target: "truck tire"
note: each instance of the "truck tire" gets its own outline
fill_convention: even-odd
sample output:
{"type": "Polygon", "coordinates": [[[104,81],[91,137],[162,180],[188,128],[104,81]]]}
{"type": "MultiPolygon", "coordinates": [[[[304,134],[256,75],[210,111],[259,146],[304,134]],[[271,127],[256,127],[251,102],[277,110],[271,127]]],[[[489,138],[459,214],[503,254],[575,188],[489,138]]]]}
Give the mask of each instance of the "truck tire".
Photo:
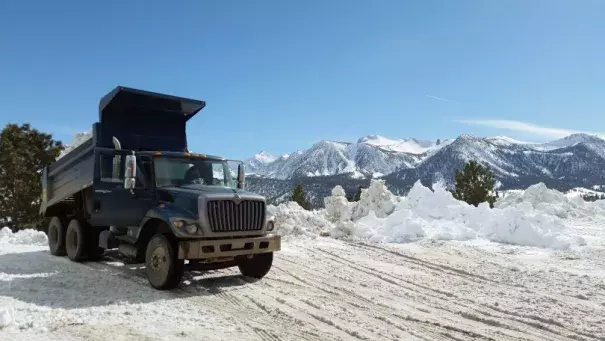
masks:
{"type": "Polygon", "coordinates": [[[66,253],[65,247],[65,243],[66,229],[59,217],[53,217],[50,222],[48,226],[48,232],[47,232],[49,247],[51,254],[57,256],[64,256],[66,253]]]}
{"type": "Polygon", "coordinates": [[[65,239],[66,243],[65,248],[66,246],[67,255],[69,259],[75,262],[81,262],[86,258],[87,240],[85,231],[83,228],[83,224],[77,219],[72,219],[69,224],[67,230],[65,239]]]}
{"type": "Polygon", "coordinates": [[[150,240],[146,248],[145,259],[146,271],[148,280],[152,287],[159,290],[169,290],[175,288],[180,282],[182,278],[184,270],[184,260],[178,260],[176,244],[168,236],[161,234],[155,234],[150,240]]]}
{"type": "Polygon", "coordinates": [[[238,267],[240,271],[243,276],[252,278],[256,279],[260,279],[264,277],[270,270],[272,266],[273,256],[273,252],[267,252],[254,255],[252,259],[244,258],[238,263],[238,267]]]}

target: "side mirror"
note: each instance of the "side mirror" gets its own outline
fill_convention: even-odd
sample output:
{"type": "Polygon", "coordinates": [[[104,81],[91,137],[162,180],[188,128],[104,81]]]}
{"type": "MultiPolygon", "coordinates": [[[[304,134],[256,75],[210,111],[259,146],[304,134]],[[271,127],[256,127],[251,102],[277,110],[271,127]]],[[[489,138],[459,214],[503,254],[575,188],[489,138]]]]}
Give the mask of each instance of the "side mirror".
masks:
{"type": "Polygon", "coordinates": [[[243,189],[244,189],[245,185],[245,171],[243,163],[240,163],[238,166],[238,188],[243,189]]]}
{"type": "Polygon", "coordinates": [[[136,182],[136,157],[133,151],[133,155],[127,155],[125,160],[124,183],[124,188],[131,190],[135,188],[136,182]]]}

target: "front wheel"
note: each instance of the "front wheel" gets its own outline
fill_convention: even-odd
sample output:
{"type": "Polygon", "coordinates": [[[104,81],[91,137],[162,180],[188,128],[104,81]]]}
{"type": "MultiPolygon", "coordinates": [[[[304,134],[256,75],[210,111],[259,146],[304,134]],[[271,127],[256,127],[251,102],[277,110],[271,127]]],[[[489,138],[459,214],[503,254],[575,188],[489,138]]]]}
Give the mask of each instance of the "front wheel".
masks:
{"type": "Polygon", "coordinates": [[[252,278],[259,279],[263,278],[270,270],[272,266],[273,256],[273,252],[255,254],[251,259],[246,258],[242,260],[238,263],[239,270],[243,276],[252,278]]]}
{"type": "Polygon", "coordinates": [[[152,237],[147,246],[145,256],[146,271],[148,280],[152,287],[161,290],[167,290],[175,288],[181,281],[184,270],[184,260],[179,260],[177,254],[176,243],[171,241],[168,237],[162,234],[157,234],[152,237]]]}

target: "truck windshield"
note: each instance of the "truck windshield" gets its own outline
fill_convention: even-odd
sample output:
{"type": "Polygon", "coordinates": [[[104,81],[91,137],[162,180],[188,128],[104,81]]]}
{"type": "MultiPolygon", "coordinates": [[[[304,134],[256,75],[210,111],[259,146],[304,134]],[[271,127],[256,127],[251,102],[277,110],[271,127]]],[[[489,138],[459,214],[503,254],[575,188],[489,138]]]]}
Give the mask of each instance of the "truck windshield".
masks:
{"type": "Polygon", "coordinates": [[[229,167],[227,161],[201,159],[197,160],[172,158],[156,158],[154,163],[156,183],[157,187],[174,186],[178,186],[196,184],[211,186],[217,186],[233,188],[237,187],[236,178],[229,167]]]}

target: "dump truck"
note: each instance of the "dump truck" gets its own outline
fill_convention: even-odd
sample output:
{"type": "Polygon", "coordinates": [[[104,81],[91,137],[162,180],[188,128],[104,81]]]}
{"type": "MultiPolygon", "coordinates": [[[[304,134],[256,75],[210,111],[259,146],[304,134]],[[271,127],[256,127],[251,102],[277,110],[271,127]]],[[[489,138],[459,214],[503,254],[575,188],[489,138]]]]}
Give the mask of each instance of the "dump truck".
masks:
{"type": "MultiPolygon", "coordinates": [[[[245,190],[245,175],[243,162],[222,157],[190,152],[187,144],[186,123],[207,105],[203,101],[118,86],[99,100],[99,121],[92,125],[92,137],[54,162],[45,166],[42,173],[42,199],[40,213],[48,223],[47,235],[50,253],[55,256],[66,256],[72,261],[77,262],[102,260],[107,250],[117,249],[117,253],[136,263],[145,263],[146,275],[151,286],[161,291],[177,287],[186,269],[214,270],[237,266],[244,277],[252,279],[261,279],[269,272],[273,261],[273,252],[281,250],[281,239],[273,232],[275,221],[266,211],[265,197],[245,190]]],[[[196,133],[203,137],[203,130],[196,133]]]]}

